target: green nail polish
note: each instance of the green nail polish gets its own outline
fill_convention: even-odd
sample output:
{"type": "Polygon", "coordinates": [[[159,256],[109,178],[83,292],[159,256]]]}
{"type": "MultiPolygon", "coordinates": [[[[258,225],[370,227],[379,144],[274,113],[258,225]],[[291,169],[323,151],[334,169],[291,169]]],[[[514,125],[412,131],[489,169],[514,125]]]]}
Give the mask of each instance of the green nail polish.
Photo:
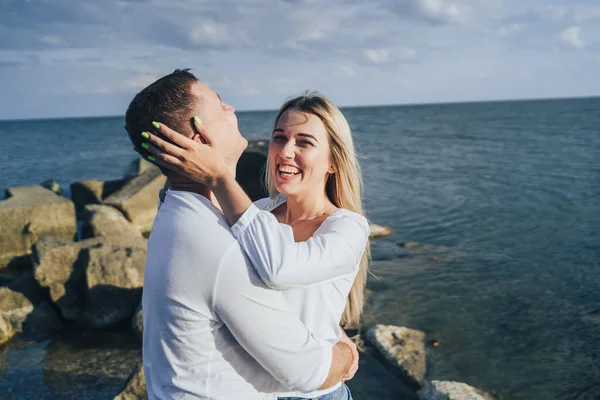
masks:
{"type": "Polygon", "coordinates": [[[154,121],[153,120],[152,124],[154,127],[158,129],[159,127],[160,129],[160,124],[158,122],[154,121]]]}
{"type": "Polygon", "coordinates": [[[195,116],[194,119],[195,123],[199,125],[203,124],[202,123],[202,121],[199,117],[195,116]]]}
{"type": "Polygon", "coordinates": [[[148,143],[142,143],[141,146],[143,148],[146,150],[150,149],[149,148],[149,147],[148,143]]]}
{"type": "Polygon", "coordinates": [[[156,161],[155,157],[151,156],[149,156],[146,158],[150,161],[156,161]]]}
{"type": "Polygon", "coordinates": [[[144,139],[149,139],[149,134],[146,132],[142,132],[141,135],[144,139]]]}

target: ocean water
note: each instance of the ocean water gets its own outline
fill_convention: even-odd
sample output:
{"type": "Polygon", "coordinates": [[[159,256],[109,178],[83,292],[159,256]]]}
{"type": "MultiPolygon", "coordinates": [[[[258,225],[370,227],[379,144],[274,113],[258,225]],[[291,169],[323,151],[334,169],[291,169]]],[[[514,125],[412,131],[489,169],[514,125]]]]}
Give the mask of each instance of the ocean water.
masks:
{"type": "MultiPolygon", "coordinates": [[[[373,243],[373,273],[368,288],[372,291],[364,322],[403,325],[426,331],[428,338],[439,340],[440,346],[428,349],[428,379],[459,380],[492,392],[502,399],[599,399],[600,391],[600,98],[582,99],[353,108],[343,109],[353,129],[364,175],[366,209],[370,220],[391,227],[395,234],[373,243]],[[405,242],[421,243],[415,247],[405,242]]],[[[38,183],[53,177],[67,189],[71,182],[83,179],[117,179],[135,155],[123,130],[123,117],[106,118],[16,121],[0,122],[0,188],[38,183]]],[[[275,111],[238,113],[240,129],[249,139],[268,138],[275,111]]],[[[7,351],[0,390],[11,387],[11,351],[7,351]]]]}

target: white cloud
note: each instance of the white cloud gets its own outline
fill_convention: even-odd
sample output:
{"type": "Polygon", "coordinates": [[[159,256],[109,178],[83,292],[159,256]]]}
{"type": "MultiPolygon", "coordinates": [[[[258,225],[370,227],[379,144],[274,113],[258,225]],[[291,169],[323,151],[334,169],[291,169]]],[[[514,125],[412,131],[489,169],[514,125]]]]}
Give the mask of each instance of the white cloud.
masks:
{"type": "Polygon", "coordinates": [[[227,26],[208,19],[198,21],[196,28],[195,26],[189,33],[190,40],[193,44],[200,45],[217,46],[229,44],[231,39],[228,32],[227,26]]]}
{"type": "Polygon", "coordinates": [[[159,79],[159,77],[153,74],[141,74],[125,81],[125,87],[133,89],[138,89],[136,90],[142,89],[159,79]]]}
{"type": "Polygon", "coordinates": [[[585,46],[585,42],[581,38],[581,28],[578,26],[572,26],[562,30],[561,37],[564,42],[569,45],[576,48],[581,48],[585,46]]]}
{"type": "Polygon", "coordinates": [[[423,14],[434,20],[442,21],[450,23],[458,23],[463,22],[466,18],[466,10],[461,8],[457,5],[444,0],[418,0],[417,3],[420,10],[423,14]]]}
{"type": "Polygon", "coordinates": [[[504,26],[501,26],[497,31],[500,36],[509,36],[520,32],[524,29],[523,28],[520,24],[516,23],[512,23],[504,26]]]}
{"type": "Polygon", "coordinates": [[[423,20],[433,24],[459,24],[467,22],[469,18],[470,7],[462,1],[438,0],[388,0],[389,6],[392,9],[401,17],[410,19],[415,18],[423,20]]]}
{"type": "Polygon", "coordinates": [[[390,54],[388,49],[368,49],[363,51],[366,58],[370,61],[374,63],[383,63],[389,61],[390,57],[390,54]]]}
{"type": "Polygon", "coordinates": [[[336,70],[336,74],[339,76],[350,77],[355,75],[356,74],[355,70],[352,67],[344,65],[342,66],[341,66],[336,70]]]}
{"type": "Polygon", "coordinates": [[[56,45],[63,44],[64,42],[60,37],[52,36],[44,36],[39,39],[40,42],[45,44],[56,45]]]}

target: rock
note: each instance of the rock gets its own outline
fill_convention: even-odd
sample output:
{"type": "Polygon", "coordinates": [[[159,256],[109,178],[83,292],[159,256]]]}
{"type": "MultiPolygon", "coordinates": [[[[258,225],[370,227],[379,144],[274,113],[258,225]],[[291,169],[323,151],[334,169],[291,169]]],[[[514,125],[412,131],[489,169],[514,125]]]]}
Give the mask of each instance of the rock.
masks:
{"type": "Polygon", "coordinates": [[[373,239],[388,236],[392,234],[392,230],[390,228],[372,223],[369,224],[370,228],[370,238],[373,239]]]}
{"type": "Polygon", "coordinates": [[[424,400],[494,400],[492,396],[464,383],[448,381],[433,381],[418,392],[419,399],[424,400]]]}
{"type": "Polygon", "coordinates": [[[105,199],[104,203],[112,206],[118,209],[124,214],[126,218],[144,232],[149,231],[158,209],[158,193],[165,183],[166,177],[157,169],[148,169],[145,173],[129,181],[125,186],[115,193],[105,199]]]}
{"type": "Polygon", "coordinates": [[[148,399],[147,395],[145,378],[144,373],[143,364],[140,362],[128,378],[124,388],[113,400],[135,400],[148,399]]]}
{"type": "Polygon", "coordinates": [[[266,157],[268,154],[269,145],[269,141],[270,140],[267,139],[263,140],[253,140],[249,141],[248,146],[245,151],[248,152],[256,152],[261,153],[266,157]]]}
{"type": "Polygon", "coordinates": [[[52,179],[49,179],[39,184],[41,186],[53,192],[58,195],[62,195],[62,189],[56,180],[52,179]]]}
{"type": "Polygon", "coordinates": [[[1,345],[5,343],[11,339],[15,334],[14,330],[11,323],[8,319],[8,318],[4,313],[0,313],[0,345],[1,345]]]}
{"type": "Polygon", "coordinates": [[[138,158],[130,163],[126,169],[124,173],[124,179],[129,180],[133,179],[143,174],[149,170],[154,169],[158,170],[158,167],[146,160],[142,158],[138,158]]]}
{"type": "Polygon", "coordinates": [[[87,261],[86,269],[86,294],[85,308],[82,314],[83,321],[87,326],[100,327],[107,326],[131,317],[134,313],[141,299],[144,276],[144,269],[146,254],[145,241],[141,239],[145,243],[134,246],[127,246],[103,243],[84,249],[83,259],[87,261]]]}
{"type": "Polygon", "coordinates": [[[86,205],[84,212],[84,221],[81,232],[81,239],[100,237],[126,236],[137,237],[142,237],[142,235],[137,227],[127,220],[121,212],[113,207],[105,205],[86,205]]]}
{"type": "Polygon", "coordinates": [[[80,242],[69,242],[46,238],[39,241],[34,247],[34,275],[40,286],[49,288],[50,298],[59,309],[65,319],[78,322],[83,325],[93,327],[103,327],[131,317],[140,301],[147,242],[142,238],[120,237],[90,239],[80,242]]]}
{"type": "Polygon", "coordinates": [[[419,331],[403,327],[379,325],[376,325],[368,330],[366,334],[367,341],[378,350],[388,363],[394,367],[405,382],[417,389],[423,387],[426,366],[425,355],[424,333],[419,331]]]}
{"type": "Polygon", "coordinates": [[[132,322],[132,326],[133,330],[141,340],[143,336],[143,315],[142,304],[140,303],[134,315],[132,322]]]}
{"type": "Polygon", "coordinates": [[[236,169],[236,179],[240,185],[246,192],[253,201],[269,196],[265,184],[265,172],[267,157],[265,153],[253,150],[246,150],[239,159],[236,169]]]}
{"type": "Polygon", "coordinates": [[[0,274],[0,286],[5,286],[9,284],[17,278],[16,276],[8,275],[4,274],[0,274]]]}
{"type": "Polygon", "coordinates": [[[75,205],[76,211],[78,215],[82,214],[87,204],[100,204],[105,199],[125,185],[127,181],[123,179],[120,180],[107,181],[87,180],[79,181],[71,184],[71,198],[75,205]]]}
{"type": "Polygon", "coordinates": [[[22,333],[26,336],[35,339],[39,339],[44,338],[62,328],[62,324],[56,312],[45,299],[33,276],[27,275],[14,281],[9,286],[0,288],[0,343],[7,341],[15,334],[22,333]]]}
{"type": "Polygon", "coordinates": [[[40,238],[44,236],[52,236],[60,239],[71,240],[75,237],[76,229],[75,209],[73,202],[50,191],[40,186],[9,187],[6,191],[6,200],[0,202],[0,260],[0,268],[8,267],[30,266],[31,246],[40,238]]]}

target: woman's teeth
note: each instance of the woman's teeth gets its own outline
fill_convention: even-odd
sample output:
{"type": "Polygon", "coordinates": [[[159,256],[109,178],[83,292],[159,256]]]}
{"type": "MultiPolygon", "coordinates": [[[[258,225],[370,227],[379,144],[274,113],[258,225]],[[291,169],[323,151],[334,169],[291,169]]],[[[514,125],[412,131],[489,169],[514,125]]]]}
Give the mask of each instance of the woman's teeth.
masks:
{"type": "Polygon", "coordinates": [[[292,167],[287,167],[279,166],[279,172],[283,174],[294,175],[296,175],[300,173],[300,170],[296,168],[292,167]]]}

